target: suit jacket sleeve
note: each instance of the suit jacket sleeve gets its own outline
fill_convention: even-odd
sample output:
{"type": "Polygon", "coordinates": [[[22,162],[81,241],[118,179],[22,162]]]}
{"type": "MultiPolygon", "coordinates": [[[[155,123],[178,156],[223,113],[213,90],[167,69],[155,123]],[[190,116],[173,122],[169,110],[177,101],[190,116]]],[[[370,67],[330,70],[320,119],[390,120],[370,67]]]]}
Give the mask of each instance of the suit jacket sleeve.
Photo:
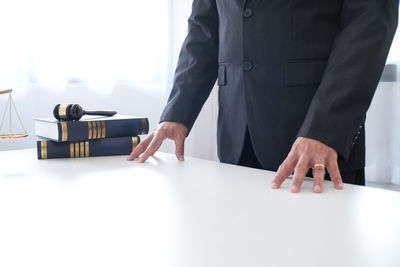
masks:
{"type": "Polygon", "coordinates": [[[179,57],[172,90],[169,97],[168,102],[161,116],[160,122],[167,121],[172,121],[184,124],[190,131],[204,103],[208,97],[217,79],[218,65],[219,29],[219,19],[216,4],[216,0],[194,0],[192,8],[192,13],[189,18],[188,34],[183,44],[179,57]]]}
{"type": "Polygon", "coordinates": [[[365,115],[371,102],[383,70],[390,47],[397,27],[399,0],[343,0],[341,23],[341,30],[335,39],[324,75],[320,85],[312,101],[305,119],[298,133],[298,137],[305,137],[318,140],[333,148],[347,160],[359,132],[365,119],[365,115]]]}

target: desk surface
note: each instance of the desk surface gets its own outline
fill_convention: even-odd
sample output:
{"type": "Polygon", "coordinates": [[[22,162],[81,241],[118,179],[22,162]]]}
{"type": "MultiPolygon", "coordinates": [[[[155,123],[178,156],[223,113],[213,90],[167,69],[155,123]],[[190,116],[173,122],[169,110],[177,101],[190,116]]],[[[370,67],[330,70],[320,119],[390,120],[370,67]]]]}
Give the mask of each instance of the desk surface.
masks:
{"type": "Polygon", "coordinates": [[[312,183],[308,180],[299,194],[288,194],[288,181],[281,190],[268,189],[274,173],[260,170],[189,158],[179,163],[173,155],[159,153],[144,164],[125,161],[125,157],[111,157],[78,159],[36,160],[36,150],[0,152],[0,266],[136,266],[179,267],[308,266],[352,266],[400,266],[400,193],[383,190],[347,185],[344,191],[335,191],[330,184],[325,184],[325,194],[314,194],[311,190],[312,183]]]}

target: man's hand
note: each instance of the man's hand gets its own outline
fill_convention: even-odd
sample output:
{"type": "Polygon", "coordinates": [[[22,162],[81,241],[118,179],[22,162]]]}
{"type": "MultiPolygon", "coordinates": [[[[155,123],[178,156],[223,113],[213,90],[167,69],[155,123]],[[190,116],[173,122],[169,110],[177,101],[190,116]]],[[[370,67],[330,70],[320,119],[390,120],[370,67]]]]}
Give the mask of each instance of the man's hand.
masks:
{"type": "Polygon", "coordinates": [[[142,163],[144,162],[158,150],[165,139],[171,139],[175,141],[175,153],[178,160],[183,161],[184,159],[184,142],[188,131],[187,127],[180,123],[174,122],[161,122],[155,130],[134,149],[128,158],[129,161],[136,159],[139,155],[143,153],[143,154],[139,162],[142,163]]]}
{"type": "Polygon", "coordinates": [[[343,184],[337,162],[337,152],[333,149],[318,141],[311,139],[300,137],[294,143],[290,152],[284,162],[280,166],[276,175],[270,187],[277,190],[287,178],[294,170],[294,174],[290,190],[293,194],[299,192],[301,185],[304,180],[306,175],[311,167],[313,170],[314,183],[313,190],[316,193],[322,193],[325,173],[325,165],[328,171],[336,189],[343,190],[343,184]]]}

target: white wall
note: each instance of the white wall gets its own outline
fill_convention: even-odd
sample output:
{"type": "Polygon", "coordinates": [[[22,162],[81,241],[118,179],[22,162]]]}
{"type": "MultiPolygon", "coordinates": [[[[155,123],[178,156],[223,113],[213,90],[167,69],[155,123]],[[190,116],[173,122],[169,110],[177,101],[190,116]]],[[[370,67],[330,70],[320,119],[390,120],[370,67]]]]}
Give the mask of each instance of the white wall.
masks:
{"type": "Polygon", "coordinates": [[[400,105],[400,82],[381,82],[378,87],[370,108],[367,114],[366,129],[366,177],[368,181],[386,183],[392,183],[400,185],[400,105]]]}

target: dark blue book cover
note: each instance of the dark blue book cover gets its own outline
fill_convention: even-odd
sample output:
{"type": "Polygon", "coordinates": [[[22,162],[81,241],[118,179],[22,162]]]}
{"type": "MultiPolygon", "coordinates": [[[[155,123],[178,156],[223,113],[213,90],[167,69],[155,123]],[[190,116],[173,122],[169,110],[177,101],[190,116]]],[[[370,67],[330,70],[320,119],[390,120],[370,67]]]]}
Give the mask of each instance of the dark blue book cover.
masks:
{"type": "Polygon", "coordinates": [[[67,158],[80,158],[87,157],[106,156],[129,155],[132,151],[140,142],[140,137],[137,136],[133,137],[119,137],[86,141],[66,142],[57,142],[49,140],[37,140],[37,151],[38,159],[67,158]]]}
{"type": "Polygon", "coordinates": [[[83,141],[119,137],[126,137],[147,134],[149,130],[149,122],[147,118],[141,117],[135,117],[129,116],[117,115],[112,117],[92,116],[85,116],[79,121],[58,121],[54,119],[35,119],[36,133],[37,136],[42,138],[60,142],[73,141],[83,141]]]}

